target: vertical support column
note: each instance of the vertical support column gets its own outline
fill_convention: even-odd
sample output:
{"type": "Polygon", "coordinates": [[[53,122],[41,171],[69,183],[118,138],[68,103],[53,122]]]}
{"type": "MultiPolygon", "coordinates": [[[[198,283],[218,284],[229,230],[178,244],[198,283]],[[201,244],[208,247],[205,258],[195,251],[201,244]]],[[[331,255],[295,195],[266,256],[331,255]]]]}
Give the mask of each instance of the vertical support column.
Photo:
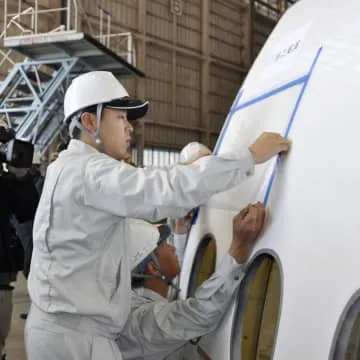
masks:
{"type": "Polygon", "coordinates": [[[66,30],[68,15],[68,7],[67,0],[60,0],[60,4],[59,4],[61,8],[66,8],[66,11],[64,11],[64,10],[60,12],[60,24],[58,25],[63,25],[66,30]]]}
{"type": "Polygon", "coordinates": [[[71,0],[67,0],[67,19],[66,30],[71,30],[71,0]]]}
{"type": "Polygon", "coordinates": [[[7,0],[4,0],[4,15],[3,13],[4,20],[3,18],[4,24],[4,39],[6,39],[7,35],[7,11],[8,9],[7,0]]]}
{"type": "Polygon", "coordinates": [[[205,145],[210,146],[210,127],[209,98],[209,82],[210,72],[209,49],[209,30],[210,8],[210,0],[203,0],[201,3],[201,31],[202,35],[201,44],[202,53],[203,57],[201,69],[201,127],[205,129],[201,136],[201,140],[205,145]]]}
{"type": "Polygon", "coordinates": [[[287,1],[285,0],[278,0],[278,7],[280,11],[281,16],[286,10],[287,6],[287,1]]]}
{"type": "Polygon", "coordinates": [[[111,27],[111,15],[108,11],[107,16],[107,34],[106,34],[107,36],[106,43],[105,43],[108,48],[111,48],[110,43],[111,27]]]}
{"type": "Polygon", "coordinates": [[[172,23],[173,26],[172,31],[172,41],[173,45],[172,56],[172,119],[171,121],[176,123],[176,119],[177,95],[177,78],[176,74],[177,70],[177,53],[175,49],[176,48],[177,40],[177,15],[173,11],[172,18],[173,16],[172,23]]]}
{"type": "Polygon", "coordinates": [[[35,0],[35,10],[34,8],[35,16],[35,22],[34,33],[37,34],[38,32],[38,0],[35,0]]]}
{"type": "MultiPolygon", "coordinates": [[[[146,1],[142,0],[138,0],[138,32],[144,36],[137,38],[136,46],[136,52],[137,56],[136,63],[139,68],[144,71],[146,67],[146,43],[145,39],[146,29],[146,1]]],[[[144,161],[143,160],[145,141],[145,125],[144,120],[139,120],[135,129],[135,137],[137,160],[137,166],[143,166],[144,161]]],[[[146,99],[145,89],[146,91],[145,84],[146,79],[139,78],[135,81],[137,81],[136,88],[137,96],[142,99],[146,99]]]]}
{"type": "Polygon", "coordinates": [[[99,5],[99,12],[100,10],[99,19],[99,39],[102,44],[103,42],[103,10],[99,5]]]}
{"type": "Polygon", "coordinates": [[[248,15],[249,13],[248,26],[249,26],[248,33],[249,34],[248,39],[248,67],[250,68],[252,64],[254,55],[254,40],[253,42],[254,36],[254,15],[255,11],[254,4],[254,0],[250,0],[249,3],[249,10],[248,15]]]}

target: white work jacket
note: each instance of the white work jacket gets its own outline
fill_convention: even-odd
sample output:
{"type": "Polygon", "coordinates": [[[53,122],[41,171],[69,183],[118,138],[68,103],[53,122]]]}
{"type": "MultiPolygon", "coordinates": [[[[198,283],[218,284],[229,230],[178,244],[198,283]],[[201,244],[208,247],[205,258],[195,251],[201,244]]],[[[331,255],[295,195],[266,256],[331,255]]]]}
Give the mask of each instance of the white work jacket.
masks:
{"type": "Polygon", "coordinates": [[[254,165],[252,157],[247,149],[242,154],[237,154],[237,158],[209,156],[200,159],[192,165],[177,165],[171,168],[161,169],[147,169],[137,168],[111,158],[79,140],[72,140],[67,150],[61,152],[57,160],[48,167],[43,190],[35,218],[33,232],[34,247],[28,286],[32,302],[43,312],[73,314],[74,323],[86,318],[86,328],[115,338],[117,333],[123,328],[130,311],[131,294],[129,228],[126,224],[125,217],[156,220],[169,216],[174,218],[183,216],[191,209],[205,202],[214,194],[228,189],[236,185],[243,179],[252,174],[254,165]]]}
{"type": "Polygon", "coordinates": [[[194,298],[170,302],[156,293],[148,289],[141,288],[133,291],[131,312],[125,327],[116,341],[121,351],[124,360],[175,360],[182,359],[184,347],[189,340],[202,336],[212,331],[217,327],[233,299],[234,294],[243,278],[243,266],[239,264],[227,253],[216,271],[196,292],[194,298]]]}

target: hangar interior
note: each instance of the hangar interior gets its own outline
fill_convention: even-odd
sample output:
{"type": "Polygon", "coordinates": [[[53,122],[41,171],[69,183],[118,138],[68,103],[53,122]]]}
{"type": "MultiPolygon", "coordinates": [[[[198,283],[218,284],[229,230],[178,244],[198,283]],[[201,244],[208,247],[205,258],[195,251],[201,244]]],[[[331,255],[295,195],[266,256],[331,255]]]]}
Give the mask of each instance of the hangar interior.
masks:
{"type": "MultiPolygon", "coordinates": [[[[3,5],[0,9],[0,47],[0,121],[14,129],[19,137],[35,144],[35,161],[39,164],[47,164],[60,143],[68,141],[68,134],[63,125],[63,96],[68,85],[75,76],[91,70],[108,70],[116,74],[131,94],[150,101],[150,110],[145,119],[137,122],[132,153],[134,161],[138,166],[158,166],[174,164],[179,161],[179,152],[184,145],[192,141],[199,141],[213,149],[236,93],[260,50],[281,16],[297,0],[43,0],[2,0],[3,5]]],[[[242,360],[271,360],[281,302],[281,272],[275,258],[267,254],[253,264],[246,282],[245,321],[234,326],[234,340],[239,346],[242,360]]],[[[27,311],[29,303],[24,279],[20,275],[15,287],[13,323],[7,346],[7,360],[24,360],[23,332],[24,322],[18,315],[27,311]]],[[[214,270],[216,255],[216,246],[212,238],[206,238],[199,247],[195,260],[188,295],[193,294],[198,286],[210,276],[214,270]]],[[[360,323],[358,319],[352,330],[349,353],[360,354],[359,336],[360,323]]]]}
{"type": "Polygon", "coordinates": [[[22,137],[27,138],[35,137],[39,155],[43,156],[62,134],[61,121],[62,116],[60,100],[53,102],[75,75],[93,69],[109,69],[118,75],[132,94],[151,101],[150,113],[136,128],[135,154],[138,165],[176,161],[176,152],[185,144],[191,141],[200,141],[213,148],[229,108],[239,87],[253,61],[279,18],[291,2],[274,0],[262,1],[234,0],[225,1],[219,0],[204,1],[194,0],[124,0],[95,2],[90,0],[49,0],[35,1],[5,0],[1,16],[2,20],[0,74],[2,83],[1,106],[0,111],[4,120],[12,123],[22,137]],[[168,150],[164,152],[157,153],[159,149],[168,150]]]}

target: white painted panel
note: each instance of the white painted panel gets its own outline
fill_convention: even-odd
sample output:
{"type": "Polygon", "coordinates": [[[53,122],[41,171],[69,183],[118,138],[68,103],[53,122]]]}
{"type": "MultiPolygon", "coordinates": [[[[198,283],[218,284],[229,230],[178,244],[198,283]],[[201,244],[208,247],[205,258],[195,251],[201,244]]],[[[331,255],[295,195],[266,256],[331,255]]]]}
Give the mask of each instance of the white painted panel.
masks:
{"type": "MultiPolygon", "coordinates": [[[[301,79],[301,84],[285,90],[236,113],[220,137],[218,149],[220,154],[226,151],[237,151],[242,146],[247,146],[260,133],[267,130],[283,132],[294,108],[294,101],[299,103],[289,135],[293,143],[291,153],[280,162],[267,204],[268,218],[265,230],[255,250],[262,251],[270,250],[278,255],[283,273],[283,289],[281,315],[274,356],[274,360],[313,360],[328,359],[336,327],[345,306],[354,293],[360,288],[360,243],[359,239],[360,227],[358,204],[360,196],[360,136],[359,106],[360,88],[360,2],[356,0],[301,0],[284,15],[255,62],[242,87],[241,105],[273,90],[277,91],[286,84],[301,79]],[[298,46],[286,55],[286,49],[298,41],[298,46]]],[[[194,252],[201,236],[209,231],[216,237],[219,255],[224,254],[231,240],[231,220],[236,209],[262,198],[268,186],[272,166],[271,162],[257,169],[254,177],[232,191],[216,196],[201,209],[197,222],[192,230],[185,258],[186,266],[182,272],[181,287],[186,288],[194,252]]],[[[201,340],[204,348],[212,359],[229,359],[231,312],[216,332],[201,340]]]]}

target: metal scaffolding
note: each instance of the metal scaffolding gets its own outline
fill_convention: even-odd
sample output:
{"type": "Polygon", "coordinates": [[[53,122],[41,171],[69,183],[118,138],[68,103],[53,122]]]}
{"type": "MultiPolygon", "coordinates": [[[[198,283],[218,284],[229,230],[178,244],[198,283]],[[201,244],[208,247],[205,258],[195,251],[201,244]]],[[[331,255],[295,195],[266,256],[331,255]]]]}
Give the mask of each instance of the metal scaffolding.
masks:
{"type": "MultiPolygon", "coordinates": [[[[142,72],[135,67],[134,44],[130,33],[120,34],[111,34],[110,14],[107,14],[107,31],[98,35],[88,35],[78,30],[79,2],[75,0],[67,0],[66,6],[59,8],[46,8],[40,5],[38,0],[18,1],[17,12],[8,12],[8,0],[4,0],[4,29],[0,37],[3,41],[4,49],[0,51],[0,67],[6,64],[9,71],[0,86],[0,118],[16,131],[16,137],[23,140],[30,141],[35,145],[36,157],[43,155],[62,130],[63,108],[63,99],[66,88],[73,77],[84,72],[95,70],[107,70],[122,78],[132,76],[145,76],[142,72]],[[53,16],[54,21],[50,21],[51,27],[45,28],[40,20],[43,15],[53,16]],[[21,55],[21,63],[13,60],[13,54],[21,55]],[[119,43],[119,48],[113,45],[115,40],[119,43]]],[[[102,14],[100,20],[101,30],[103,26],[102,14]]],[[[104,9],[100,9],[100,14],[104,13],[104,9]]]]}

